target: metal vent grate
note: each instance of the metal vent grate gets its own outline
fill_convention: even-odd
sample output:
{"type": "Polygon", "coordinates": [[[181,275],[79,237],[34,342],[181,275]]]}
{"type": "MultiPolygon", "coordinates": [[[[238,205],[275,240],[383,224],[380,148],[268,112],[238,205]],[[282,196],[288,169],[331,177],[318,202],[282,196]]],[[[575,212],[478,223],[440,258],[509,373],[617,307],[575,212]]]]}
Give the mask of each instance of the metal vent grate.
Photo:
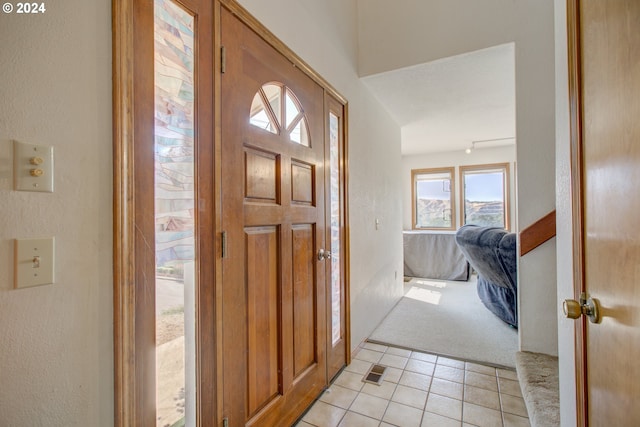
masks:
{"type": "Polygon", "coordinates": [[[381,365],[374,364],[365,375],[362,381],[368,383],[379,385],[381,384],[386,373],[386,367],[381,365]]]}

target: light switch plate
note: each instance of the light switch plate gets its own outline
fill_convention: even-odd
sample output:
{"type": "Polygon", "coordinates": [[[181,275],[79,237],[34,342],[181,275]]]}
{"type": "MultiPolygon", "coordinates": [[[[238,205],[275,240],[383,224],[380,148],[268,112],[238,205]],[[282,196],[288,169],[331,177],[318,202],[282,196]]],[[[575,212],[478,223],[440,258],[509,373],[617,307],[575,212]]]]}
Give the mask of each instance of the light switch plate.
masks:
{"type": "Polygon", "coordinates": [[[53,147],[29,144],[17,141],[14,141],[14,186],[16,191],[49,192],[53,192],[54,184],[53,169],[53,147]]]}
{"type": "Polygon", "coordinates": [[[55,258],[54,237],[49,238],[29,239],[15,239],[15,252],[14,256],[15,264],[14,272],[15,276],[15,288],[22,288],[42,285],[54,283],[54,272],[55,258]]]}

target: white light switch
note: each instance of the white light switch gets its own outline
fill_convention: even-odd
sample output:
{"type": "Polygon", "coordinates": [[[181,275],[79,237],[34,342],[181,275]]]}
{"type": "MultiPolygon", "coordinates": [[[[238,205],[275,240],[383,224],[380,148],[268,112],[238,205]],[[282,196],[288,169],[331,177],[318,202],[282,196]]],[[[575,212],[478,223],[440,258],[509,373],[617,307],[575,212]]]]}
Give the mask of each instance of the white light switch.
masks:
{"type": "Polygon", "coordinates": [[[15,288],[22,288],[54,283],[54,266],[55,262],[54,237],[49,238],[35,239],[15,239],[15,288]]]}
{"type": "Polygon", "coordinates": [[[53,192],[53,185],[54,181],[53,176],[53,147],[36,145],[23,143],[18,141],[14,141],[14,173],[15,191],[53,192]]]}

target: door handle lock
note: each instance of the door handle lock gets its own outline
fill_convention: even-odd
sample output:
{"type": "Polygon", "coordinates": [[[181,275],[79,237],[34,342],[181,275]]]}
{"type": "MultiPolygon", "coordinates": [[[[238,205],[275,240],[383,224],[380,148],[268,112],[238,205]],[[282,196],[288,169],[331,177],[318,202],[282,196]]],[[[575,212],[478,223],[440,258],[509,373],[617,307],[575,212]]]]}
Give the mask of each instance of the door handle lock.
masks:
{"type": "Polygon", "coordinates": [[[320,249],[318,253],[318,260],[320,261],[328,259],[332,258],[331,257],[331,252],[329,251],[325,251],[324,249],[320,249]]]}
{"type": "Polygon", "coordinates": [[[572,299],[566,299],[563,303],[563,311],[566,318],[573,319],[577,319],[584,315],[588,317],[591,323],[597,324],[601,322],[600,303],[596,298],[587,297],[586,293],[582,293],[580,298],[580,302],[572,299]]]}

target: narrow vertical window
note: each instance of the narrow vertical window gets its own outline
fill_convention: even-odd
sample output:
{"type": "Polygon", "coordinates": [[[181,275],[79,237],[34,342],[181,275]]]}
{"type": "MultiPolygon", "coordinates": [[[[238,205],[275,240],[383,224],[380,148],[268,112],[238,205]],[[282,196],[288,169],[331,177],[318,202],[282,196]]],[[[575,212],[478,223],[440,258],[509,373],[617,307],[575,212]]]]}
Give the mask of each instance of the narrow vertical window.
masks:
{"type": "Polygon", "coordinates": [[[341,215],[340,202],[341,198],[340,189],[340,122],[338,117],[333,113],[329,113],[330,149],[329,169],[330,171],[330,231],[331,273],[331,309],[332,317],[331,321],[332,329],[332,344],[336,345],[342,337],[343,332],[341,328],[341,272],[340,268],[341,262],[341,254],[342,250],[341,246],[340,225],[341,215]]]}
{"type": "Polygon", "coordinates": [[[194,144],[195,115],[194,72],[196,66],[194,56],[194,17],[171,0],[154,0],[155,31],[154,61],[155,77],[155,205],[156,249],[156,423],[157,427],[195,425],[195,244],[194,239],[195,221],[194,171],[195,167],[194,144]]]}
{"type": "Polygon", "coordinates": [[[412,194],[413,216],[413,229],[438,229],[451,230],[455,228],[454,185],[454,168],[439,168],[437,169],[418,169],[412,170],[412,194]]]}
{"type": "Polygon", "coordinates": [[[467,166],[460,167],[460,174],[462,185],[462,220],[463,224],[509,228],[508,214],[509,198],[509,166],[507,162],[502,164],[467,166]]]}

